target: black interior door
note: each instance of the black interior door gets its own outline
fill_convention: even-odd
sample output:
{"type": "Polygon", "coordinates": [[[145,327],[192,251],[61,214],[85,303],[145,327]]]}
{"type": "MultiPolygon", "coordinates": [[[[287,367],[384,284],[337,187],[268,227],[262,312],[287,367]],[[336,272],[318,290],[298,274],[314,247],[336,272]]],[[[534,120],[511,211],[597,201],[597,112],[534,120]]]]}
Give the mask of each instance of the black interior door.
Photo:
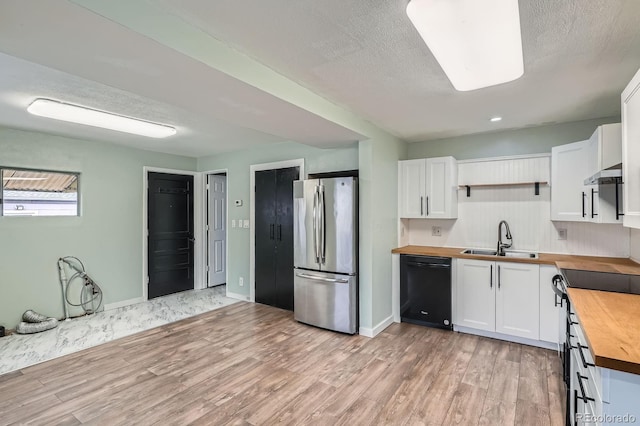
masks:
{"type": "Polygon", "coordinates": [[[299,176],[299,172],[297,167],[293,168],[279,169],[276,175],[276,249],[277,254],[275,268],[277,295],[277,306],[284,309],[293,310],[294,304],[293,248],[294,244],[293,225],[293,181],[297,180],[299,176]]]}
{"type": "Polygon", "coordinates": [[[148,271],[149,278],[148,289],[148,297],[153,298],[194,288],[193,203],[193,176],[178,175],[149,172],[148,177],[148,271]]]}
{"type": "Polygon", "coordinates": [[[255,172],[255,296],[256,302],[270,305],[289,310],[293,310],[293,181],[299,179],[299,169],[296,167],[255,172]]]}
{"type": "Polygon", "coordinates": [[[276,306],[277,297],[274,267],[276,260],[275,242],[276,232],[275,226],[276,222],[276,169],[255,172],[255,301],[259,303],[276,306]]]}

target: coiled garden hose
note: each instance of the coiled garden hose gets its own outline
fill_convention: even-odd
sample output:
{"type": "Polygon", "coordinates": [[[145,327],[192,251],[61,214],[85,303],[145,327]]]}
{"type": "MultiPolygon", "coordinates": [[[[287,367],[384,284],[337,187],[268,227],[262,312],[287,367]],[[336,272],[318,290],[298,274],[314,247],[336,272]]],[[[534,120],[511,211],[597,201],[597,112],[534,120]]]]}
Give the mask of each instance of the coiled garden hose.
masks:
{"type": "Polygon", "coordinates": [[[102,303],[102,291],[98,285],[86,274],[84,265],[77,257],[71,256],[66,256],[58,260],[58,267],[60,282],[62,287],[65,318],[69,320],[67,305],[78,307],[82,307],[86,314],[90,314],[95,313],[100,307],[102,303]],[[69,289],[74,281],[79,279],[82,283],[82,288],[80,292],[80,303],[75,303],[69,300],[69,289]],[[65,265],[75,272],[70,278],[66,279],[65,265]]]}

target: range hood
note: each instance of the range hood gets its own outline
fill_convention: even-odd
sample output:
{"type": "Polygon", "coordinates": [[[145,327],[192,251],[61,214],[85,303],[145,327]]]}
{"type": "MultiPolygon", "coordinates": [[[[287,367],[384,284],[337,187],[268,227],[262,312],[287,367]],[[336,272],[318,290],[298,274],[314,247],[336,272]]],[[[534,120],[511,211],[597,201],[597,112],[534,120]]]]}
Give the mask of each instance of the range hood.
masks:
{"type": "Polygon", "coordinates": [[[622,165],[621,163],[608,169],[602,170],[584,180],[584,185],[607,184],[612,184],[621,182],[622,178],[622,165]]]}

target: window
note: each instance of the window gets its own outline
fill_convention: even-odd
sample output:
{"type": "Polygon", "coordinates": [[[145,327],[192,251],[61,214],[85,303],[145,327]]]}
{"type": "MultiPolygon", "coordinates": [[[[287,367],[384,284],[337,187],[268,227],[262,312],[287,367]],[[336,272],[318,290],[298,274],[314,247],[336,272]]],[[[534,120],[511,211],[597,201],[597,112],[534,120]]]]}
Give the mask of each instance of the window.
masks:
{"type": "Polygon", "coordinates": [[[2,208],[2,216],[79,216],[78,173],[48,171],[11,168],[0,168],[0,173],[2,177],[2,192],[1,196],[2,208]]]}

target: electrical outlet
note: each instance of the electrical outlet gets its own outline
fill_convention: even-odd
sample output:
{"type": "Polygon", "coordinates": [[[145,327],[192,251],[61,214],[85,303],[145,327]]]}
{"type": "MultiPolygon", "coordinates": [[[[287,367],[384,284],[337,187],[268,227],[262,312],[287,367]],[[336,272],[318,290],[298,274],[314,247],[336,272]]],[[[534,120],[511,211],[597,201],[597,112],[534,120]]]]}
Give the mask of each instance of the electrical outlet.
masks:
{"type": "Polygon", "coordinates": [[[441,227],[439,226],[432,226],[432,236],[441,236],[441,227]]]}
{"type": "Polygon", "coordinates": [[[558,228],[557,231],[558,236],[558,240],[567,240],[567,229],[565,228],[558,228]]]}
{"type": "Polygon", "coordinates": [[[245,228],[249,228],[249,220],[244,220],[243,227],[245,228]]]}
{"type": "Polygon", "coordinates": [[[232,219],[231,223],[231,227],[234,228],[236,227],[236,220],[234,219],[232,219]]]}
{"type": "Polygon", "coordinates": [[[244,286],[244,281],[243,277],[239,277],[239,286],[242,287],[244,286]]]}

